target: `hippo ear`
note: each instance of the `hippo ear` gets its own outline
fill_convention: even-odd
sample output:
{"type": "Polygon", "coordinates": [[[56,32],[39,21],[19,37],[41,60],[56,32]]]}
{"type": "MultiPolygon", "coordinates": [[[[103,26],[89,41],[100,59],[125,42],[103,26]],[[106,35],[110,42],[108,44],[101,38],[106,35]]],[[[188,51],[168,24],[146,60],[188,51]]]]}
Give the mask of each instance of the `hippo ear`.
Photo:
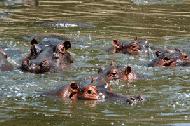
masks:
{"type": "Polygon", "coordinates": [[[75,82],[71,82],[70,87],[73,89],[79,89],[79,87],[77,83],[75,82]]]}
{"type": "Polygon", "coordinates": [[[32,39],[31,41],[31,45],[35,44],[39,44],[38,43],[36,39],[32,39]]]}
{"type": "Polygon", "coordinates": [[[131,73],[132,69],[130,66],[126,66],[128,67],[126,69],[127,73],[131,73]]]}
{"type": "Polygon", "coordinates": [[[71,44],[70,41],[66,41],[63,43],[66,50],[70,48],[71,48],[71,44]]]}

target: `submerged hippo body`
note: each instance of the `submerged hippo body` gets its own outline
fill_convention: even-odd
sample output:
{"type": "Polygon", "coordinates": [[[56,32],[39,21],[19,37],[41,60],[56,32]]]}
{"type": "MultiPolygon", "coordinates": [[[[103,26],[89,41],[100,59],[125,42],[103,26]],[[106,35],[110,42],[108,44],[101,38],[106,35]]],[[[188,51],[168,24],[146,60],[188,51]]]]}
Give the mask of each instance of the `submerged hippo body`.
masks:
{"type": "Polygon", "coordinates": [[[149,49],[149,42],[148,44],[147,40],[137,40],[137,37],[135,40],[131,42],[123,43],[117,40],[113,40],[112,44],[113,46],[113,53],[120,53],[134,55],[140,55],[138,54],[145,52],[143,53],[147,53],[149,49]]]}
{"type": "Polygon", "coordinates": [[[85,86],[82,86],[76,83],[72,83],[67,85],[66,85],[56,91],[52,91],[45,94],[43,95],[48,96],[48,95],[52,96],[56,96],[65,100],[65,99],[78,100],[76,99],[87,100],[99,100],[103,101],[107,100],[108,101],[113,101],[121,103],[130,104],[134,104],[138,102],[141,102],[145,99],[141,96],[130,96],[114,93],[107,88],[106,88],[104,84],[98,85],[99,86],[94,86],[92,83],[85,86]]]}
{"type": "Polygon", "coordinates": [[[178,49],[167,49],[161,50],[162,49],[158,50],[155,52],[156,58],[152,60],[153,61],[149,64],[147,65],[151,67],[162,66],[168,67],[183,66],[190,66],[190,60],[189,56],[185,53],[178,49]]]}
{"type": "Polygon", "coordinates": [[[56,40],[58,39],[44,40],[40,45],[34,38],[31,42],[31,46],[30,53],[27,57],[23,59],[22,63],[21,68],[23,71],[27,71],[33,73],[42,73],[52,71],[62,70],[65,67],[73,62],[72,58],[70,54],[67,50],[67,49],[71,48],[71,44],[70,41],[60,42],[56,40]]]}
{"type": "Polygon", "coordinates": [[[0,71],[9,71],[13,70],[13,65],[12,64],[8,62],[7,57],[8,57],[7,54],[3,51],[4,50],[0,48],[0,71]]]}

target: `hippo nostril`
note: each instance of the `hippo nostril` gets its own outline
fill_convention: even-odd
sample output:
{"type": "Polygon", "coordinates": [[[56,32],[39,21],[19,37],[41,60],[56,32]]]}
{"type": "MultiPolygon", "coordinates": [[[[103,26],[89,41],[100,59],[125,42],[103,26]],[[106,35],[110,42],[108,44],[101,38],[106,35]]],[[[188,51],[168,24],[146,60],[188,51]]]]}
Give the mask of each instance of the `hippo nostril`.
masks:
{"type": "Polygon", "coordinates": [[[94,92],[92,90],[88,90],[87,92],[88,94],[92,94],[94,92]]]}
{"type": "Polygon", "coordinates": [[[78,83],[72,82],[70,86],[71,86],[72,89],[78,89],[79,88],[77,84],[78,83]]]}
{"type": "Polygon", "coordinates": [[[64,48],[63,46],[60,50],[63,52],[64,52],[64,48]]]}
{"type": "Polygon", "coordinates": [[[189,57],[186,55],[183,57],[186,59],[189,57]]]}
{"type": "Polygon", "coordinates": [[[114,76],[118,73],[111,73],[112,76],[114,76]]]}

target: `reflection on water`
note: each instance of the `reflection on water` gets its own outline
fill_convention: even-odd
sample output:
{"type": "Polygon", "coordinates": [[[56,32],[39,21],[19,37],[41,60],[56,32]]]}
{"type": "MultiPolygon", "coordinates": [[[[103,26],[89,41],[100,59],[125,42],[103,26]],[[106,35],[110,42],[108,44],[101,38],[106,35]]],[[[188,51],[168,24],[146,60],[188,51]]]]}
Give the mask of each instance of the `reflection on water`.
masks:
{"type": "Polygon", "coordinates": [[[163,47],[170,46],[176,48],[181,48],[190,55],[190,29],[189,20],[190,16],[189,9],[190,11],[189,1],[185,0],[181,1],[175,0],[82,0],[52,0],[2,0],[0,3],[0,47],[4,49],[10,58],[10,62],[14,65],[14,70],[10,72],[0,72],[0,126],[25,125],[29,126],[40,125],[53,125],[57,126],[64,125],[126,125],[130,126],[139,125],[143,126],[152,125],[165,125],[178,126],[189,125],[190,121],[189,110],[190,98],[190,91],[189,87],[190,81],[190,72],[189,67],[166,68],[156,68],[146,67],[153,56],[132,56],[121,54],[111,54],[107,51],[111,46],[112,39],[117,39],[122,41],[131,40],[136,37],[147,39],[154,47],[163,47]],[[129,87],[121,83],[121,85],[114,85],[114,91],[119,93],[132,95],[137,94],[143,94],[147,98],[144,103],[131,106],[110,101],[80,101],[73,103],[70,101],[61,101],[60,99],[40,97],[40,93],[55,89],[73,80],[77,81],[97,73],[99,67],[105,67],[114,60],[121,66],[131,65],[138,74],[144,79],[136,81],[129,87]],[[30,41],[33,37],[40,41],[47,37],[51,37],[56,40],[66,38],[71,40],[72,44],[71,52],[75,59],[74,63],[71,67],[60,73],[48,73],[41,75],[37,75],[29,73],[24,73],[17,68],[21,62],[22,57],[29,53],[30,41]]]}

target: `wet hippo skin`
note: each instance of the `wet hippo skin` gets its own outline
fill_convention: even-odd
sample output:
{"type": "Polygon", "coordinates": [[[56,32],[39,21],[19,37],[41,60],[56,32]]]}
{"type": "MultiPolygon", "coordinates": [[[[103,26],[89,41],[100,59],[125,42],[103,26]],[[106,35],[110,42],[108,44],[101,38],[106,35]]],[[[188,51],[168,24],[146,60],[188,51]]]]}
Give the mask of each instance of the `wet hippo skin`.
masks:
{"type": "Polygon", "coordinates": [[[117,66],[117,65],[113,63],[111,64],[107,67],[104,69],[100,68],[102,69],[99,69],[98,78],[103,78],[103,79],[107,81],[105,82],[109,82],[113,80],[122,80],[131,82],[138,79],[136,74],[133,70],[131,66],[124,67],[122,66],[117,66]]]}
{"type": "Polygon", "coordinates": [[[168,67],[183,66],[189,66],[190,64],[190,59],[188,55],[179,49],[160,49],[155,51],[156,58],[152,60],[152,62],[147,65],[151,67],[161,66],[168,67]]]}
{"type": "Polygon", "coordinates": [[[56,96],[65,100],[65,99],[78,100],[76,99],[87,100],[102,100],[115,101],[119,101],[120,103],[129,104],[135,104],[135,103],[144,101],[144,98],[141,96],[140,95],[136,96],[130,96],[114,93],[107,88],[106,89],[105,84],[101,84],[97,86],[96,86],[92,83],[88,84],[84,86],[83,86],[80,84],[73,82],[69,83],[71,84],[65,85],[57,90],[51,91],[47,93],[43,94],[43,96],[56,96]]]}
{"type": "Polygon", "coordinates": [[[21,68],[23,71],[27,71],[33,73],[42,73],[46,72],[59,70],[64,69],[64,67],[73,63],[73,60],[70,54],[67,50],[72,47],[70,41],[67,41],[56,43],[52,41],[44,42],[40,44],[34,39],[31,41],[31,45],[30,54],[22,60],[21,68]]]}
{"type": "Polygon", "coordinates": [[[145,40],[139,40],[136,38],[135,37],[134,41],[126,43],[125,42],[121,42],[118,40],[113,40],[112,44],[113,48],[113,53],[120,53],[134,55],[138,55],[142,52],[147,52],[147,51],[149,47],[149,45],[147,41],[145,40]]]}

